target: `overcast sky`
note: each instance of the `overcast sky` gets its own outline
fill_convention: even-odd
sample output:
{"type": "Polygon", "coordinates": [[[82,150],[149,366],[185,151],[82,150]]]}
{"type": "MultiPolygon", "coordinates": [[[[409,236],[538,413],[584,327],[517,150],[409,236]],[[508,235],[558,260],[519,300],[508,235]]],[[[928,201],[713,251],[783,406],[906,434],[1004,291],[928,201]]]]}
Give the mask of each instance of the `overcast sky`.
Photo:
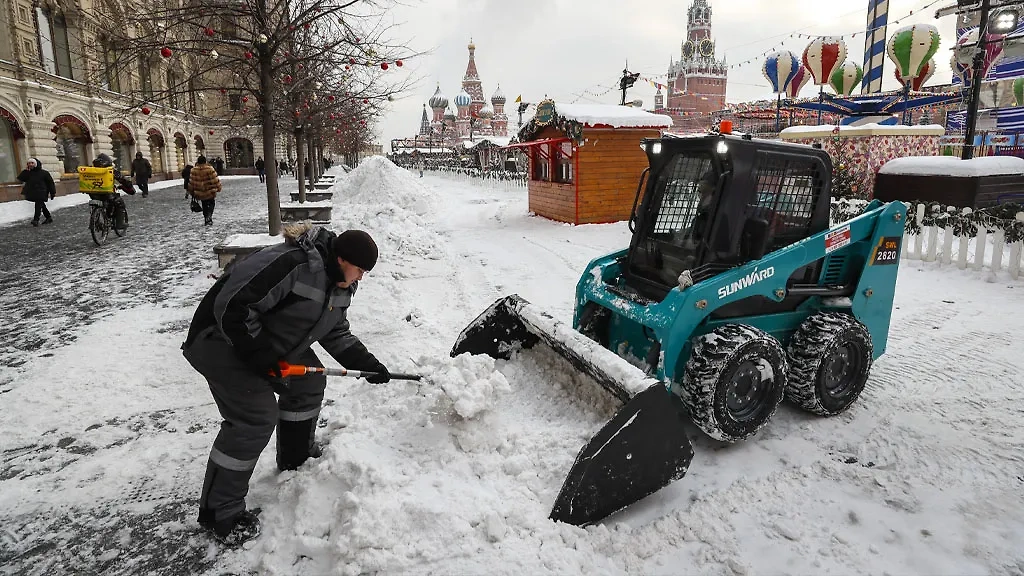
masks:
{"type": "MultiPolygon", "coordinates": [[[[390,11],[397,26],[395,36],[410,40],[413,51],[431,51],[427,56],[409,61],[397,74],[412,74],[422,79],[418,88],[396,101],[377,129],[380,142],[388,153],[390,139],[415,135],[418,128],[423,104],[431,97],[438,83],[450,101],[460,90],[468,58],[467,44],[474,39],[478,69],[487,100],[499,83],[507,98],[510,130],[517,124],[513,101],[519,93],[530,103],[547,96],[561,102],[618,104],[617,80],[627,59],[630,70],[664,83],[670,57],[678,60],[686,29],[686,11],[692,0],[650,0],[635,2],[622,0],[402,0],[407,3],[390,11]]],[[[770,86],[761,73],[764,52],[777,48],[790,49],[799,56],[810,40],[788,37],[793,32],[816,35],[844,35],[850,59],[862,64],[867,0],[711,0],[717,56],[725,56],[730,64],[727,99],[730,103],[770,97],[770,86]]],[[[956,16],[934,19],[936,9],[956,2],[952,0],[890,0],[888,36],[905,24],[930,23],[939,27],[943,43],[936,57],[937,71],[928,84],[949,83],[949,49],[954,43],[956,16]]],[[[640,81],[629,92],[629,99],[641,98],[649,109],[656,90],[640,81]]],[[[897,89],[892,63],[886,58],[883,89],[897,89]]],[[[818,91],[810,82],[801,94],[807,97],[818,91]]]]}

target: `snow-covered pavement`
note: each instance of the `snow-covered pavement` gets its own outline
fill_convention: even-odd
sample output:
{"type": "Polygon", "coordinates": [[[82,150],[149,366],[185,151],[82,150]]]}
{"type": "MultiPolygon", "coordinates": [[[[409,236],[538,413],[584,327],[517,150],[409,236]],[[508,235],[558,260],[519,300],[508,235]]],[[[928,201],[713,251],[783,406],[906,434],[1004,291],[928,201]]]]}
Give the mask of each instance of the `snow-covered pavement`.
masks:
{"type": "Polygon", "coordinates": [[[818,419],[785,405],[761,434],[739,445],[718,444],[691,429],[696,455],[687,477],[596,527],[584,529],[549,522],[546,515],[577,450],[610,414],[613,406],[540,349],[511,365],[482,358],[447,358],[459,330],[497,297],[515,292],[569,321],[575,282],[589,259],[628,243],[626,224],[571,227],[526,215],[526,192],[431,176],[421,179],[373,158],[350,175],[338,174],[333,228],[367,228],[381,244],[381,262],[362,284],[350,314],[353,329],[391,369],[426,373],[430,384],[331,380],[318,434],[327,444],[324,456],[295,472],[277,473],[272,454],[264,454],[254,476],[248,504],[263,507],[264,534],[244,550],[222,552],[196,531],[195,506],[209,449],[220,422],[205,382],[187,366],[178,348],[195,305],[216,271],[211,245],[233,232],[263,232],[264,199],[255,178],[227,181],[212,230],[203,228],[176,191],[130,199],[129,210],[138,226],[101,249],[90,245],[83,208],[62,209],[55,228],[0,227],[4,317],[17,319],[0,341],[0,574],[220,574],[231,570],[270,574],[882,574],[1018,574],[1024,571],[1024,401],[1024,355],[1020,354],[1018,312],[1024,302],[1024,284],[916,262],[902,264],[888,352],[875,366],[863,397],[851,411],[834,419],[818,419]]]}

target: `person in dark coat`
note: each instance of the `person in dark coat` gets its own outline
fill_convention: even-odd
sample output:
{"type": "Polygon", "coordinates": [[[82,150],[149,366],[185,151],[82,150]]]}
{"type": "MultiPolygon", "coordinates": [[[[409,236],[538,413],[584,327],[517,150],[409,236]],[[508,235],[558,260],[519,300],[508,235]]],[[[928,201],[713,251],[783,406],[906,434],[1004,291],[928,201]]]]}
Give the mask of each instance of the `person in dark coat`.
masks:
{"type": "Polygon", "coordinates": [[[259,177],[261,183],[265,181],[265,163],[261,156],[255,161],[255,167],[258,173],[259,177]]]}
{"type": "Polygon", "coordinates": [[[21,192],[25,199],[35,203],[34,217],[31,222],[33,226],[38,226],[41,215],[46,217],[42,224],[52,223],[52,217],[45,204],[48,199],[53,200],[56,193],[55,184],[50,173],[42,169],[41,162],[36,158],[30,158],[26,164],[26,168],[17,176],[18,180],[24,183],[21,192]]]}
{"type": "Polygon", "coordinates": [[[152,167],[150,161],[144,158],[141,152],[137,152],[134,160],[131,165],[131,176],[135,178],[136,183],[142,192],[142,197],[148,197],[148,181],[152,176],[152,167]]]}
{"type": "Polygon", "coordinates": [[[184,197],[187,199],[189,195],[188,186],[189,188],[190,174],[193,167],[191,164],[186,164],[182,171],[182,175],[184,188],[186,192],[184,197]]]}
{"type": "Polygon", "coordinates": [[[379,384],[390,381],[390,372],[350,330],[347,311],[363,274],[374,267],[379,252],[369,233],[350,229],[340,234],[310,224],[295,224],[284,227],[284,242],[253,253],[229,267],[199,303],[182,348],[185,359],[206,378],[223,420],[209,457],[199,505],[199,523],[224,544],[235,546],[259,535],[258,509],[246,510],[248,484],[261,454],[277,428],[277,465],[280,471],[296,469],[308,459],[322,455],[313,439],[327,381],[321,373],[282,379],[280,360],[298,365],[323,366],[311,346],[316,342],[345,368],[376,373],[366,381],[379,384]]]}

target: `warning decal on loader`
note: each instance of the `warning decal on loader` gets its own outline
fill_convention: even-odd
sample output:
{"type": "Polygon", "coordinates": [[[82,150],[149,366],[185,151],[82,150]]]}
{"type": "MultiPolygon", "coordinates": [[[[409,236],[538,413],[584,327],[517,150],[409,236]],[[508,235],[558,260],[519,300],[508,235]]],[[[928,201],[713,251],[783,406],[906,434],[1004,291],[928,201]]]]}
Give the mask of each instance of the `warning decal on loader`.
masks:
{"type": "Polygon", "coordinates": [[[871,258],[870,265],[890,265],[898,263],[900,254],[901,237],[882,237],[879,243],[874,250],[871,258]]]}
{"type": "Polygon", "coordinates": [[[847,225],[827,233],[825,239],[825,253],[827,254],[850,244],[851,238],[851,233],[849,225],[847,225]]]}

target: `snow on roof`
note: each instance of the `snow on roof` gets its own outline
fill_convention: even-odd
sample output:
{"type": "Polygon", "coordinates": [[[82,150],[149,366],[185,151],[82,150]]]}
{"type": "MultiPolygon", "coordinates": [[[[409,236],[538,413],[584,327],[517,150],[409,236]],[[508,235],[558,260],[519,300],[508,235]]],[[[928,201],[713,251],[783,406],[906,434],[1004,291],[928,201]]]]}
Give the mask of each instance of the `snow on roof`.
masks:
{"type": "Polygon", "coordinates": [[[476,136],[474,140],[470,140],[469,138],[462,138],[463,145],[469,148],[474,147],[486,141],[501,147],[507,146],[510,142],[512,138],[511,137],[493,136],[476,136]]]}
{"type": "MultiPolygon", "coordinates": [[[[874,123],[869,123],[864,125],[852,126],[848,125],[840,126],[840,136],[894,135],[899,136],[923,135],[928,136],[941,136],[945,134],[945,127],[936,124],[907,126],[901,125],[882,125],[874,123]]],[[[836,126],[829,124],[827,125],[805,126],[795,126],[787,128],[781,131],[780,135],[782,139],[793,139],[819,137],[831,135],[836,126]]]]}
{"type": "Polygon", "coordinates": [[[556,103],[555,108],[558,115],[562,117],[582,124],[586,127],[605,126],[610,126],[614,128],[666,128],[672,126],[672,118],[666,115],[654,114],[640,109],[627,106],[600,104],[568,104],[556,103]]]}
{"type": "Polygon", "coordinates": [[[966,160],[951,156],[912,156],[891,160],[881,167],[878,173],[906,175],[938,175],[958,177],[971,177],[991,175],[1024,175],[1024,159],[1015,157],[1004,156],[979,157],[966,160]]]}

